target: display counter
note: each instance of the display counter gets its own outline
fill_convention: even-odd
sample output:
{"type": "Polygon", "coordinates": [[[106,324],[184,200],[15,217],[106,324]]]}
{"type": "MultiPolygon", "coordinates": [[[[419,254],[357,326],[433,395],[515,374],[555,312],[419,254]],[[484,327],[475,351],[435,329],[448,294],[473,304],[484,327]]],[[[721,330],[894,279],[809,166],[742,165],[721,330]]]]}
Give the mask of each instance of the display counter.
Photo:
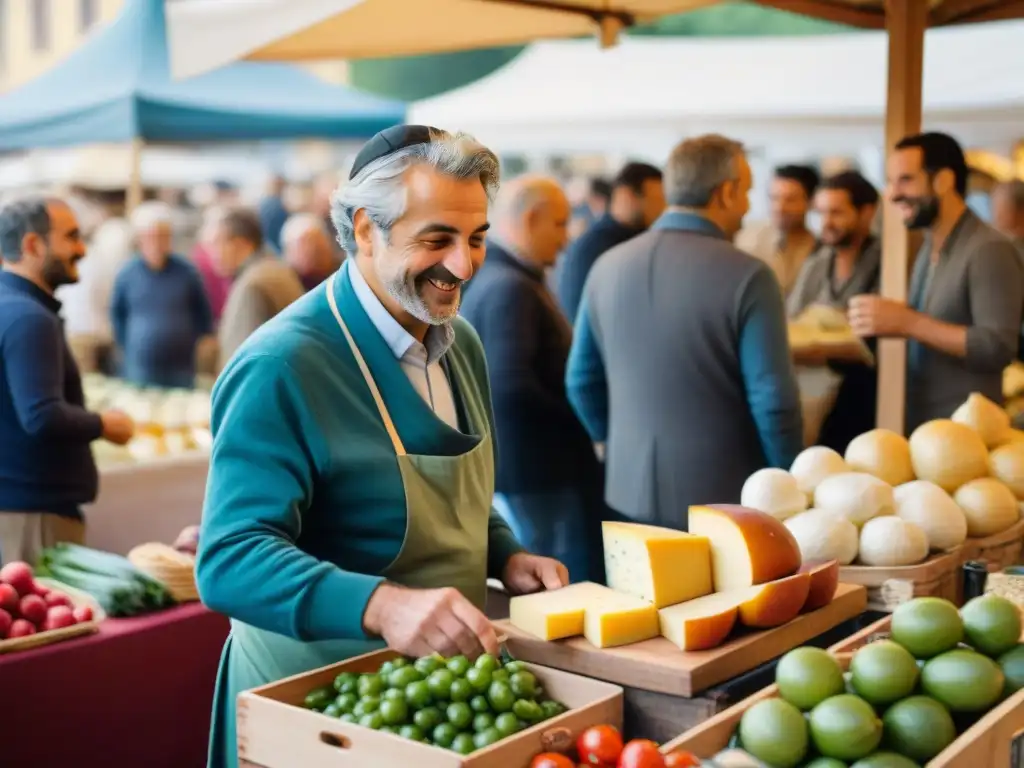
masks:
{"type": "Polygon", "coordinates": [[[105,620],[95,635],[0,656],[0,681],[11,705],[5,707],[1,726],[3,753],[0,763],[6,768],[45,768],[61,766],[84,768],[201,768],[205,765],[214,686],[221,650],[230,628],[226,619],[195,603],[136,618],[105,620]]]}
{"type": "Polygon", "coordinates": [[[100,491],[97,501],[83,509],[86,521],[86,544],[91,547],[125,556],[136,545],[147,542],[173,542],[184,527],[200,523],[210,457],[205,453],[197,453],[101,467],[100,491]]]}

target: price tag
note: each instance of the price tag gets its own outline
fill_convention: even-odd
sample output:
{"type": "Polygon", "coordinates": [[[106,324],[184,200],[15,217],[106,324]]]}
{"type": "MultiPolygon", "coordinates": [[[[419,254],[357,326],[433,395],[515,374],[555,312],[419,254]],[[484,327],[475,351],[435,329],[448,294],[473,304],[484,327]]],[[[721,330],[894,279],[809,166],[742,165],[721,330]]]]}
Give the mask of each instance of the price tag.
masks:
{"type": "Polygon", "coordinates": [[[1014,735],[1011,741],[1010,763],[1009,768],[1024,768],[1024,729],[1014,735]]]}
{"type": "Polygon", "coordinates": [[[914,598],[914,591],[915,585],[913,581],[904,579],[888,579],[880,586],[880,595],[882,603],[885,605],[885,610],[891,611],[914,598]]]}

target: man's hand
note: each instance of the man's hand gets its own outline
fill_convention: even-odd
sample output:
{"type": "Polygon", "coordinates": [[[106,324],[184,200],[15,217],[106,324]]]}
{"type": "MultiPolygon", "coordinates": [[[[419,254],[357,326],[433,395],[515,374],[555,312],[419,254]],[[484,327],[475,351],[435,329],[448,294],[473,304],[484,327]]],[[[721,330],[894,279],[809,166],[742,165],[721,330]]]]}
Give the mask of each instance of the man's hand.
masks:
{"type": "Polygon", "coordinates": [[[408,656],[418,657],[438,653],[447,658],[462,654],[473,660],[483,653],[499,654],[498,639],[487,617],[456,589],[411,589],[383,582],[374,592],[367,605],[364,616],[364,626],[368,633],[384,638],[390,648],[408,656]]]}
{"type": "Polygon", "coordinates": [[[849,303],[848,316],[853,333],[861,337],[905,337],[914,311],[902,303],[874,295],[860,295],[852,298],[849,303]]]}
{"type": "Polygon", "coordinates": [[[108,410],[100,414],[102,425],[102,437],[109,442],[119,445],[126,445],[132,438],[135,431],[135,425],[131,417],[119,410],[108,410]]]}
{"type": "Polygon", "coordinates": [[[569,576],[567,568],[555,559],[519,552],[508,559],[501,580],[511,596],[561,588],[568,584],[569,576]]]}

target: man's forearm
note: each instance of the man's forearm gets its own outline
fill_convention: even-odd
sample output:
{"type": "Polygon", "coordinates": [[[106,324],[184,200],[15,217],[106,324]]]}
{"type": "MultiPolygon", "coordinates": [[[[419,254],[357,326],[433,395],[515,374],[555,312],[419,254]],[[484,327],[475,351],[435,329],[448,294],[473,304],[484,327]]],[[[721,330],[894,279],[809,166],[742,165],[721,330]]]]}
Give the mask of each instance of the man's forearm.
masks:
{"type": "Polygon", "coordinates": [[[962,358],[967,356],[967,345],[968,327],[947,323],[936,319],[926,314],[915,311],[911,313],[909,322],[905,332],[906,337],[951,356],[962,358]]]}

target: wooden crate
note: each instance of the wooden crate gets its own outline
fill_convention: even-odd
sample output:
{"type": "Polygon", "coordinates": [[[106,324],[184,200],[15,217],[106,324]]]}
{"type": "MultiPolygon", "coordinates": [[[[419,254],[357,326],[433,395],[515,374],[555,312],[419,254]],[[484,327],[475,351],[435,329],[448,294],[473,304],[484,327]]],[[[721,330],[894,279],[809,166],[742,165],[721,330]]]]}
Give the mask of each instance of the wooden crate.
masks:
{"type": "Polygon", "coordinates": [[[569,711],[467,756],[345,722],[302,707],[302,700],[311,689],[331,683],[340,672],[375,672],[384,661],[400,656],[385,649],[242,693],[238,701],[238,736],[240,765],[262,768],[363,768],[388,765],[414,765],[418,768],[526,768],[537,753],[568,748],[584,729],[601,723],[623,728],[623,700],[621,687],[532,664],[525,665],[535,674],[549,696],[569,706],[569,711]]]}
{"type": "Polygon", "coordinates": [[[1019,562],[1024,544],[1024,517],[1017,523],[1006,531],[985,538],[973,539],[967,539],[961,550],[961,564],[974,560],[985,562],[990,571],[997,571],[1019,562]]]}
{"type": "MultiPolygon", "coordinates": [[[[1020,690],[997,706],[962,734],[945,750],[927,764],[927,768],[999,768],[1016,765],[1010,761],[1013,745],[1024,728],[1024,690],[1020,690]]],[[[777,686],[771,685],[664,745],[661,750],[665,755],[678,750],[685,750],[702,759],[710,758],[726,748],[745,711],[758,702],[779,696],[777,686]]],[[[837,657],[845,670],[848,666],[851,654],[841,654],[837,657]]]]}
{"type": "Polygon", "coordinates": [[[938,597],[957,602],[961,592],[961,551],[959,547],[951,552],[934,554],[922,563],[910,566],[892,567],[877,567],[854,565],[840,567],[840,582],[861,585],[868,589],[868,609],[890,612],[903,603],[915,597],[928,596],[938,597]]]}
{"type": "Polygon", "coordinates": [[[886,616],[879,620],[830,647],[829,651],[835,654],[851,654],[871,642],[881,639],[887,639],[890,634],[891,616],[886,616]]]}

